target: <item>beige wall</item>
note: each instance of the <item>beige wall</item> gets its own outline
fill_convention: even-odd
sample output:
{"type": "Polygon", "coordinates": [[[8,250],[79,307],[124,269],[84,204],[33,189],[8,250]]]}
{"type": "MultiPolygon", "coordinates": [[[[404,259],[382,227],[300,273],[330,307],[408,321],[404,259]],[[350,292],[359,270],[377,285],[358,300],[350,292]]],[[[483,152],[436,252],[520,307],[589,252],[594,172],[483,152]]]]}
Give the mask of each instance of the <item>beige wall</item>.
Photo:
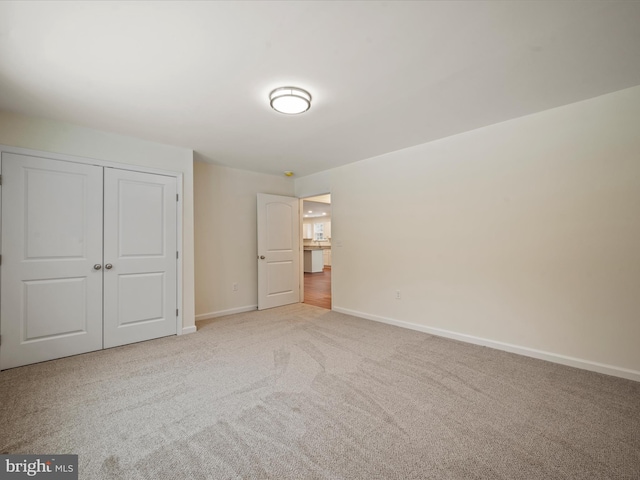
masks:
{"type": "Polygon", "coordinates": [[[294,196],[294,182],[290,178],[243,171],[198,161],[194,162],[195,195],[196,307],[197,320],[255,309],[257,305],[257,192],[289,196],[294,196]],[[233,291],[233,283],[238,283],[238,291],[233,291]]]}
{"type": "Polygon", "coordinates": [[[299,194],[330,189],[332,195],[333,299],[334,309],[422,330],[640,380],[640,86],[337,168],[320,175],[299,180],[299,194]],[[395,290],[400,290],[402,299],[395,300],[395,290]]]}
{"type": "Polygon", "coordinates": [[[0,112],[0,144],[10,146],[50,152],[125,164],[149,167],[183,173],[183,303],[182,307],[183,331],[193,331],[195,323],[194,300],[194,260],[193,237],[193,152],[189,149],[166,145],[49,120],[22,116],[6,112],[0,112]]]}
{"type": "Polygon", "coordinates": [[[331,170],[325,171],[304,177],[299,178],[295,180],[295,193],[298,198],[305,198],[318,195],[330,193],[331,170]]]}

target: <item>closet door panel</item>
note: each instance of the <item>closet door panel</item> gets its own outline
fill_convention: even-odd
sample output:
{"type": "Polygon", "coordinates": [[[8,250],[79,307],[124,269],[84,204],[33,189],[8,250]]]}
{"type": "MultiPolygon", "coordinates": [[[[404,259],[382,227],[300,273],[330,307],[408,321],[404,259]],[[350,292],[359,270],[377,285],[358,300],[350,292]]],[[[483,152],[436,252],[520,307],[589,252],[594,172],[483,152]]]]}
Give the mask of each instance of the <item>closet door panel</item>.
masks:
{"type": "Polygon", "coordinates": [[[176,281],[177,277],[176,242],[176,181],[174,177],[107,168],[105,172],[105,211],[104,259],[105,265],[104,282],[104,340],[105,348],[176,334],[176,281]]]}
{"type": "Polygon", "coordinates": [[[102,344],[102,167],[2,152],[2,263],[0,285],[0,331],[2,338],[0,349],[0,368],[4,369],[100,349],[102,344]]]}

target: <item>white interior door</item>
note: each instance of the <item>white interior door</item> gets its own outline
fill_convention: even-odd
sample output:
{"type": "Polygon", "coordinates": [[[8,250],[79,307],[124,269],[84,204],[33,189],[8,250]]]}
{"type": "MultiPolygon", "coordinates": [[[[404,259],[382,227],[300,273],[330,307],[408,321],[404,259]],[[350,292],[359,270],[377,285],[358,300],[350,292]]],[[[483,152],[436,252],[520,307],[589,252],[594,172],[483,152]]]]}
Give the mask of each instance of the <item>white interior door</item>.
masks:
{"type": "Polygon", "coordinates": [[[2,191],[2,261],[0,285],[0,332],[2,339],[0,350],[0,368],[4,369],[100,349],[102,344],[102,167],[2,152],[1,163],[3,180],[2,191]]]}
{"type": "Polygon", "coordinates": [[[264,194],[258,194],[257,203],[258,257],[258,310],[300,302],[300,236],[299,199],[290,197],[264,194]]]}
{"type": "Polygon", "coordinates": [[[176,217],[177,213],[176,178],[172,177],[110,168],[105,168],[104,227],[104,344],[105,348],[176,334],[177,301],[176,297],[177,265],[176,217]]]}

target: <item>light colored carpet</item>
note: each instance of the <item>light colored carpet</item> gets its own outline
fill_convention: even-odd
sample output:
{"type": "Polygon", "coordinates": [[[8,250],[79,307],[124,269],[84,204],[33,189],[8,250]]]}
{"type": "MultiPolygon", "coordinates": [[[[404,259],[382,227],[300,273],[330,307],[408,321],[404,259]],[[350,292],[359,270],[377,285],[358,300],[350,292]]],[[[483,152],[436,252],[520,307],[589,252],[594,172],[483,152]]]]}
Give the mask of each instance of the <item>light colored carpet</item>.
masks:
{"type": "Polygon", "coordinates": [[[593,373],[347,316],[308,305],[301,304],[265,311],[234,315],[200,323],[198,334],[171,337],[0,372],[0,451],[4,453],[79,454],[81,479],[224,479],[228,478],[293,479],[640,479],[640,383],[593,373]]]}

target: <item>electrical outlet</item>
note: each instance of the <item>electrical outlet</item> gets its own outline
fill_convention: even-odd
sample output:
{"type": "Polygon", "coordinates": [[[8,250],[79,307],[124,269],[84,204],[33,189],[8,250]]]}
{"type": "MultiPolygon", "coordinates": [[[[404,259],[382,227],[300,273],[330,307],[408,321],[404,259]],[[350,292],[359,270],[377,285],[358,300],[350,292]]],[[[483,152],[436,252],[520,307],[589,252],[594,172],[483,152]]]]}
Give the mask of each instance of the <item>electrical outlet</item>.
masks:
{"type": "Polygon", "coordinates": [[[401,294],[400,290],[396,290],[395,294],[395,298],[396,300],[400,300],[401,298],[401,294]]]}
{"type": "Polygon", "coordinates": [[[234,291],[238,291],[239,287],[238,283],[236,282],[235,281],[232,285],[233,292],[234,291]]]}

